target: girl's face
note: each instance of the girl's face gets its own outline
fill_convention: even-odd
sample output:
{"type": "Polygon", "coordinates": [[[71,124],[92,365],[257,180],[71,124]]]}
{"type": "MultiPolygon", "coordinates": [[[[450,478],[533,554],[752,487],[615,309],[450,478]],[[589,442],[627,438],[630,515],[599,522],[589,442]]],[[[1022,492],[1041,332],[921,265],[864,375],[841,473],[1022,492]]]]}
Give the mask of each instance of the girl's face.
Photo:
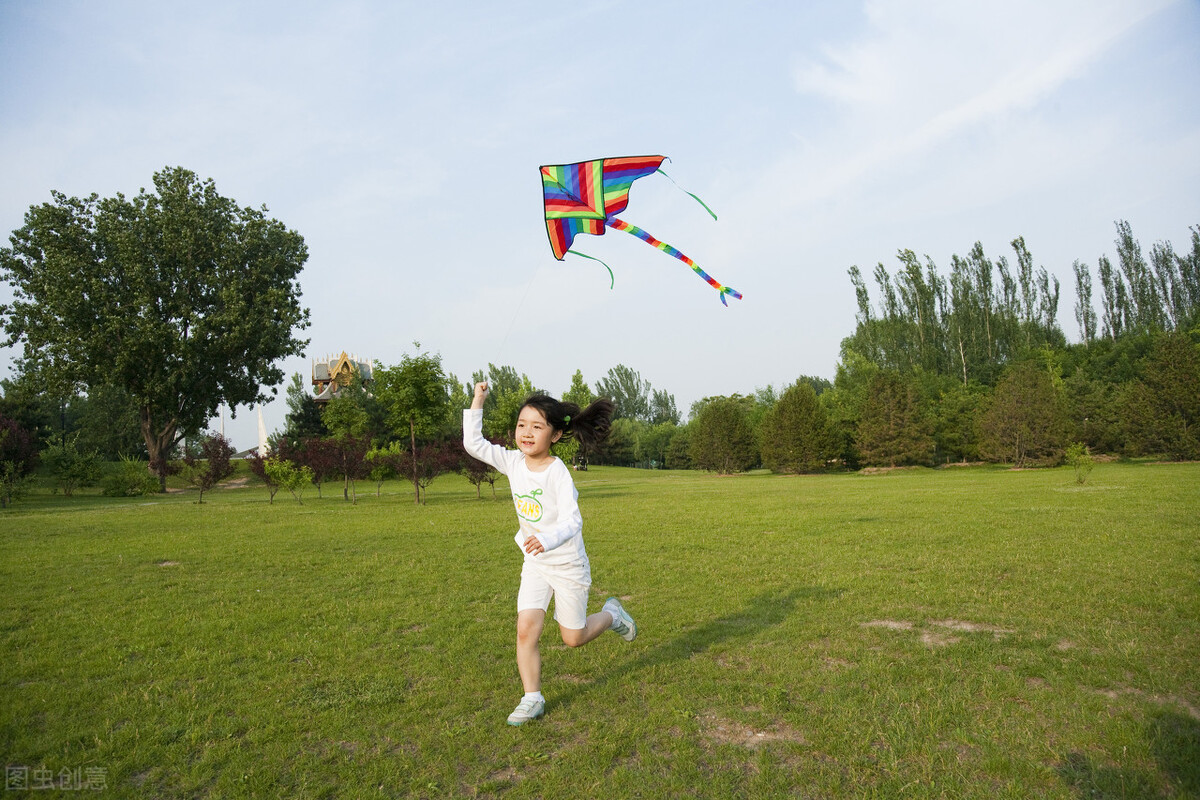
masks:
{"type": "Polygon", "coordinates": [[[562,432],[554,430],[540,410],[531,406],[526,406],[520,410],[515,435],[518,448],[528,457],[536,459],[545,458],[548,454],[551,445],[559,440],[562,432]]]}

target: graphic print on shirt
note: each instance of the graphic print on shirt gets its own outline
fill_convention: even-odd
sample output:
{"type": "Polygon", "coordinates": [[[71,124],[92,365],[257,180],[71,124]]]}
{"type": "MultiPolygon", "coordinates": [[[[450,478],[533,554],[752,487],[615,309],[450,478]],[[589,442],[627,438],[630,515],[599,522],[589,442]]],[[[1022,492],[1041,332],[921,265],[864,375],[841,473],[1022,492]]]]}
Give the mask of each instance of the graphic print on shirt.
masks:
{"type": "Polygon", "coordinates": [[[514,495],[514,502],[518,516],[527,521],[532,522],[539,522],[543,513],[543,507],[541,501],[536,498],[544,492],[539,488],[533,490],[527,495],[514,495]]]}

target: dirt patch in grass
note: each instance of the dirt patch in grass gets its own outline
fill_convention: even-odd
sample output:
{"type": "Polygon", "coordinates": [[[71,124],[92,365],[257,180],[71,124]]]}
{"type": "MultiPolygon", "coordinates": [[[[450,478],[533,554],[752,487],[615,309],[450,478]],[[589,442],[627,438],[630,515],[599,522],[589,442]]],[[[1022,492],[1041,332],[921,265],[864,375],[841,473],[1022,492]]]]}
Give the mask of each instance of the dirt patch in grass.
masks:
{"type": "Polygon", "coordinates": [[[766,744],[779,741],[808,744],[802,733],[788,726],[778,723],[763,729],[757,729],[748,725],[713,714],[707,714],[700,717],[700,732],[705,739],[714,744],[736,745],[750,749],[756,749],[766,744]]]}
{"type": "Polygon", "coordinates": [[[922,643],[931,648],[938,648],[947,646],[960,641],[960,637],[939,631],[932,631],[926,630],[921,633],[921,639],[922,643]]]}
{"type": "MultiPolygon", "coordinates": [[[[991,633],[996,639],[1015,632],[1011,630],[985,624],[953,619],[929,621],[930,628],[919,629],[921,641],[928,647],[939,648],[961,641],[961,637],[955,633],[991,633]]],[[[862,627],[882,628],[895,631],[912,631],[915,627],[913,623],[907,621],[887,620],[873,620],[859,624],[862,627]]]]}
{"type": "Polygon", "coordinates": [[[911,630],[913,626],[912,622],[889,620],[874,620],[862,623],[861,624],[862,627],[875,627],[884,628],[892,630],[911,630]]]}
{"type": "Polygon", "coordinates": [[[180,562],[168,560],[164,560],[156,562],[156,565],[160,567],[170,567],[179,566],[180,562]]]}
{"type": "Polygon", "coordinates": [[[1014,633],[1014,631],[984,624],[950,619],[945,620],[933,621],[930,624],[952,630],[970,633],[990,633],[998,638],[1002,636],[1014,633]]]}

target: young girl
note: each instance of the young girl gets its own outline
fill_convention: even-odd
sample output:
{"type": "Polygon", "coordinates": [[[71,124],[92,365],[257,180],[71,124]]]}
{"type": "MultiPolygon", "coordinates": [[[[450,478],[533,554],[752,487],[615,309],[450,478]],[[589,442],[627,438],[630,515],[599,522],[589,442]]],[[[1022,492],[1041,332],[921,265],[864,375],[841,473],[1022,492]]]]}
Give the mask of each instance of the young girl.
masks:
{"type": "Polygon", "coordinates": [[[544,714],[545,701],[541,691],[541,659],[538,643],[551,597],[555,598],[555,614],[564,643],[573,648],[588,643],[609,629],[631,642],[638,633],[634,621],[616,598],[608,598],[601,611],[588,616],[586,612],[591,576],[582,536],[582,519],[577,503],[578,496],[569,469],[549,451],[553,443],[574,437],[587,446],[603,440],[607,434],[614,405],[604,398],[583,409],[540,393],[529,396],[520,410],[515,435],[518,451],[487,443],[482,436],[482,409],[489,385],[478,382],[470,409],[463,411],[463,443],[468,453],[508,476],[519,522],[515,540],[525,553],[517,604],[517,661],[525,695],[508,719],[508,725],[519,726],[544,714]]]}

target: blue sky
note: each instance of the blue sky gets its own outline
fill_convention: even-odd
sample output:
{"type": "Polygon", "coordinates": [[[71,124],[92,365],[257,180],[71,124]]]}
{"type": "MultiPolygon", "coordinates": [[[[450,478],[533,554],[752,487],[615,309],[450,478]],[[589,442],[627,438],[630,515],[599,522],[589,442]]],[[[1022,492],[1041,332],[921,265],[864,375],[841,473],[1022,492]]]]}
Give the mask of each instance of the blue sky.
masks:
{"type": "MultiPolygon", "coordinates": [[[[1126,218],[1145,249],[1164,239],[1185,250],[1200,215],[1200,6],[1195,0],[764,2],[508,2],[170,3],[0,0],[0,230],[18,229],[29,206],[48,200],[53,188],[71,195],[135,193],[165,166],[187,166],[243,205],[260,206],[305,237],[311,254],[300,280],[311,318],[309,357],[347,350],[393,365],[418,342],[463,381],[490,362],[511,365],[554,394],[564,391],[577,368],[592,385],[619,363],[675,395],[681,411],[703,396],[785,386],[803,374],[833,378],[841,339],[853,332],[855,305],[847,268],[895,267],[897,249],[910,248],[948,272],[951,258],[980,241],[991,258],[1012,257],[1009,241],[1023,235],[1034,259],[1062,281],[1059,323],[1075,339],[1072,261],[1115,256],[1113,221],[1126,218]],[[577,239],[576,249],[607,261],[616,275],[612,291],[604,267],[582,259],[553,260],[543,227],[538,165],[635,154],[665,154],[670,177],[713,207],[717,222],[661,175],[639,180],[623,218],[675,246],[746,297],[724,309],[714,291],[678,262],[621,232],[577,239]]],[[[240,448],[256,441],[254,415],[243,409],[225,428],[240,448]]],[[[283,427],[283,398],[264,408],[268,429],[283,427]]],[[[286,372],[310,373],[308,357],[285,362],[286,372]]],[[[14,353],[0,350],[2,373],[14,353]]]]}

